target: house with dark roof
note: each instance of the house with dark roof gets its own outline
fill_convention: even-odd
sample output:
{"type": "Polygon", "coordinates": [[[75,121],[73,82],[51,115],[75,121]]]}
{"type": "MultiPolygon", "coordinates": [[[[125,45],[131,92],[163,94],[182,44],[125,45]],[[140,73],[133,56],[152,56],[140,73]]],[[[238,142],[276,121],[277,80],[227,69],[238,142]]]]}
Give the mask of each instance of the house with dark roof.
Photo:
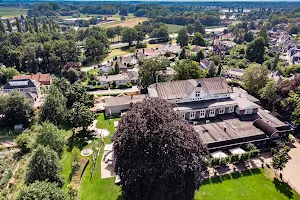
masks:
{"type": "Polygon", "coordinates": [[[17,90],[24,94],[24,95],[34,103],[37,99],[40,94],[40,83],[30,79],[18,79],[16,80],[10,80],[3,86],[2,91],[5,93],[7,93],[13,90],[17,90]]]}
{"type": "Polygon", "coordinates": [[[50,86],[52,81],[52,77],[51,77],[50,73],[45,74],[39,73],[35,74],[25,75],[21,75],[13,76],[13,80],[17,80],[30,79],[37,83],[41,84],[39,85],[43,85],[47,87],[49,87],[50,86]]]}
{"type": "Polygon", "coordinates": [[[161,82],[153,84],[148,87],[148,96],[154,98],[161,98],[178,105],[173,109],[178,112],[182,117],[190,122],[199,133],[199,136],[208,147],[209,151],[213,151],[238,147],[242,147],[251,142],[255,144],[259,147],[265,147],[276,143],[276,140],[286,136],[293,131],[285,124],[260,108],[260,106],[239,93],[239,90],[235,90],[227,84],[225,79],[219,77],[195,79],[167,82],[161,82]],[[258,122],[254,122],[258,119],[262,119],[264,123],[258,122]],[[272,134],[268,131],[273,130],[272,134]],[[276,135],[275,133],[281,133],[276,135]]]}

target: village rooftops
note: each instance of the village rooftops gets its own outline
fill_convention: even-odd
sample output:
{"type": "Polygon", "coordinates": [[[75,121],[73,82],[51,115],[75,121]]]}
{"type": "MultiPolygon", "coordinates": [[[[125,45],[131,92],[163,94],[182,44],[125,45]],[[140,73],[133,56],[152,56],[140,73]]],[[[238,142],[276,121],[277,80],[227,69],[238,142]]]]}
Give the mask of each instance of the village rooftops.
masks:
{"type": "Polygon", "coordinates": [[[150,93],[149,97],[158,97],[162,99],[180,99],[185,97],[191,93],[198,87],[202,89],[207,93],[211,95],[223,94],[230,93],[233,91],[231,89],[228,85],[225,79],[219,77],[216,77],[212,78],[193,79],[177,81],[165,82],[161,82],[153,84],[147,89],[150,93]]]}
{"type": "Polygon", "coordinates": [[[37,73],[39,74],[23,75],[13,76],[13,80],[15,80],[30,79],[41,84],[42,85],[43,85],[47,86],[51,84],[51,77],[49,73],[45,74],[37,73]]]}
{"type": "Polygon", "coordinates": [[[124,74],[111,75],[103,76],[99,76],[98,79],[99,82],[110,82],[124,80],[129,80],[128,76],[127,75],[127,74],[122,73],[124,74]]]}

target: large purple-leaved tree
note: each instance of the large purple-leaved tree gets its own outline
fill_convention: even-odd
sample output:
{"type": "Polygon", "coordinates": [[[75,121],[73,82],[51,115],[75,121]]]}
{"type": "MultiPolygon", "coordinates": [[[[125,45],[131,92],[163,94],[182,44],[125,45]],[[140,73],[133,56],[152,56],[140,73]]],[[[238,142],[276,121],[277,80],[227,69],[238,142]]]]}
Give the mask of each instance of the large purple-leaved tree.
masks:
{"type": "Polygon", "coordinates": [[[113,138],[114,146],[114,153],[116,161],[115,168],[116,173],[120,176],[121,180],[123,200],[193,200],[195,191],[200,187],[205,169],[204,158],[207,152],[202,142],[193,128],[186,120],[182,119],[182,115],[178,112],[174,112],[174,105],[159,99],[147,99],[142,102],[134,104],[131,108],[121,119],[116,133],[113,138]]]}

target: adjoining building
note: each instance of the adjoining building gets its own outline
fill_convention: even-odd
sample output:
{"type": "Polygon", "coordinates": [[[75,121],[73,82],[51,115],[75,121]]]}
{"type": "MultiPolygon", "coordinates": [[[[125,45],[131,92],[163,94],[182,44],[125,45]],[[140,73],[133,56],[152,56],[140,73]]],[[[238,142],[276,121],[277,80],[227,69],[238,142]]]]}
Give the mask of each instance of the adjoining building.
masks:
{"type": "Polygon", "coordinates": [[[127,95],[129,96],[125,96],[106,98],[105,101],[105,114],[106,116],[115,115],[119,115],[124,112],[125,112],[129,109],[131,104],[135,103],[140,102],[145,99],[146,96],[144,95],[130,95],[132,96],[127,95]]]}
{"type": "Polygon", "coordinates": [[[229,87],[225,79],[218,77],[212,78],[194,79],[169,82],[162,82],[150,85],[148,89],[149,97],[153,97],[164,99],[178,105],[174,109],[179,112],[182,117],[194,125],[195,130],[199,133],[199,136],[207,146],[210,151],[228,149],[236,147],[242,147],[248,143],[255,143],[259,148],[267,147],[277,142],[280,138],[285,137],[292,132],[289,126],[285,124],[268,113],[262,110],[259,105],[251,101],[243,95],[234,92],[233,88],[229,87]]]}
{"type": "Polygon", "coordinates": [[[13,90],[16,90],[21,92],[22,93],[33,103],[37,100],[39,95],[40,95],[40,84],[37,82],[33,80],[29,79],[20,79],[16,80],[9,80],[3,87],[2,91],[5,93],[7,93],[13,90]]]}

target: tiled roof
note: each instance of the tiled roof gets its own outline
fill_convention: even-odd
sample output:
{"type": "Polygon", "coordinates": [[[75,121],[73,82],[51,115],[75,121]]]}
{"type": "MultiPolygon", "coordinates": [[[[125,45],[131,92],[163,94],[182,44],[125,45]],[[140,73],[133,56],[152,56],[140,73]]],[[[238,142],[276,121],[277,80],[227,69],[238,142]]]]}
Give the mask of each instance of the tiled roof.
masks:
{"type": "Polygon", "coordinates": [[[191,93],[196,87],[200,87],[208,93],[211,94],[218,94],[229,93],[231,92],[230,88],[227,83],[223,78],[217,77],[213,77],[215,78],[205,78],[197,80],[198,79],[193,79],[177,81],[167,82],[162,82],[154,84],[151,85],[150,88],[155,89],[159,98],[166,99],[180,99],[185,97],[191,93]]]}
{"type": "Polygon", "coordinates": [[[43,74],[37,73],[39,74],[23,75],[13,76],[13,80],[30,79],[40,83],[41,84],[46,85],[50,85],[51,78],[49,73],[45,74],[43,74]]]}

